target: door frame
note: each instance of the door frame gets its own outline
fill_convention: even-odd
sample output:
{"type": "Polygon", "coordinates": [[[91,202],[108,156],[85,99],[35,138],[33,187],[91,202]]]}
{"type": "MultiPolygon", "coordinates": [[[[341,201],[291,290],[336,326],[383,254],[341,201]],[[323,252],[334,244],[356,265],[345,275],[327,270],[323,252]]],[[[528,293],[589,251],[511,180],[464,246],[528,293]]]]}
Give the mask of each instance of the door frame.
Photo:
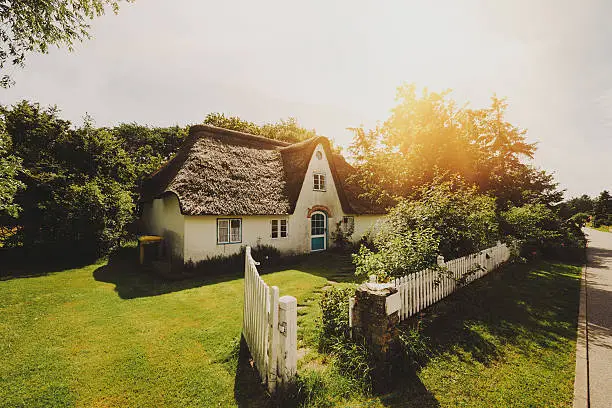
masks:
{"type": "Polygon", "coordinates": [[[323,251],[327,250],[327,242],[328,220],[328,215],[323,211],[315,211],[310,215],[309,226],[310,248],[310,252],[316,252],[323,251]],[[323,215],[324,219],[324,233],[320,235],[312,235],[312,219],[315,214],[319,214],[323,215]],[[323,242],[324,244],[322,249],[313,249],[312,240],[314,238],[323,238],[323,242]]]}

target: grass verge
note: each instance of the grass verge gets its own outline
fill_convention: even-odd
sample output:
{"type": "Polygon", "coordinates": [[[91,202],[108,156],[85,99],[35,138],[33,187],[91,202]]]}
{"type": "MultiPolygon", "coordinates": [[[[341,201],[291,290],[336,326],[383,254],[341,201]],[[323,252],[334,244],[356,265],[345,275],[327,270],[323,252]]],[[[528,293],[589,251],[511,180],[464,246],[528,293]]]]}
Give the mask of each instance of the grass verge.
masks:
{"type": "Polygon", "coordinates": [[[309,328],[316,327],[320,314],[314,306],[301,316],[301,328],[305,331],[303,341],[310,350],[301,366],[301,371],[309,376],[318,375],[325,387],[317,386],[309,401],[312,406],[392,406],[415,407],[459,406],[480,407],[502,406],[506,407],[543,406],[570,407],[573,399],[576,329],[578,309],[580,266],[540,262],[506,267],[479,280],[439,303],[417,322],[421,338],[426,340],[428,357],[417,370],[400,380],[397,391],[384,396],[371,396],[356,390],[348,380],[338,374],[334,367],[334,356],[320,355],[316,350],[316,335],[308,333],[309,328]]]}

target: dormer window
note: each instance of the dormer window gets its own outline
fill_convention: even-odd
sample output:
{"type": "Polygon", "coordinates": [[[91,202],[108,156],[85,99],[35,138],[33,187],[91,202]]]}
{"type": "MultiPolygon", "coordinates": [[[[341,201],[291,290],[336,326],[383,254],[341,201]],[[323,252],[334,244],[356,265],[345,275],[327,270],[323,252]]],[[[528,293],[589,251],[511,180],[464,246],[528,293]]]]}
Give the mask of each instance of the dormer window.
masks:
{"type": "Polygon", "coordinates": [[[313,185],[313,190],[316,191],[325,191],[326,187],[325,180],[325,175],[320,173],[314,173],[313,178],[314,176],[313,185]]]}

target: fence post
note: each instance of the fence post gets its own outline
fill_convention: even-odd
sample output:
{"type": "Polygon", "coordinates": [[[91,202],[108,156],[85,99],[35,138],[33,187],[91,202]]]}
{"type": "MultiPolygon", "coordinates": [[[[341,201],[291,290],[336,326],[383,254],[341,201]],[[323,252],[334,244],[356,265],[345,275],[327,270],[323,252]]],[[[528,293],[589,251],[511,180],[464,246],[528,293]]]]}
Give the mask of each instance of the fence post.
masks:
{"type": "Polygon", "coordinates": [[[267,374],[268,382],[268,390],[271,394],[275,392],[277,381],[277,355],[280,344],[279,339],[279,290],[277,286],[272,286],[270,292],[270,309],[268,317],[268,325],[269,323],[268,332],[269,336],[268,341],[268,370],[267,374]]]}
{"type": "Polygon", "coordinates": [[[279,299],[279,320],[278,327],[281,333],[280,339],[280,345],[278,359],[279,377],[277,382],[279,387],[286,388],[293,379],[297,372],[297,301],[295,297],[289,296],[284,296],[279,299]]]}

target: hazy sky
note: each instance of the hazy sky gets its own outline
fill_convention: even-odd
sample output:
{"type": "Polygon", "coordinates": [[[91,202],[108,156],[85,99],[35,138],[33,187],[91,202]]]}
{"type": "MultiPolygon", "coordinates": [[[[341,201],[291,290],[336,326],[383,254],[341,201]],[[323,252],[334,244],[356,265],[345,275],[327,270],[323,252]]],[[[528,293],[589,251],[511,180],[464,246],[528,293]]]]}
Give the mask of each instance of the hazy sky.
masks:
{"type": "Polygon", "coordinates": [[[397,86],[406,81],[438,91],[452,87],[454,98],[461,103],[469,101],[472,107],[484,107],[493,93],[508,98],[510,122],[527,129],[530,140],[539,142],[535,164],[553,172],[569,196],[584,193],[593,195],[605,188],[612,189],[612,23],[612,2],[606,1],[335,1],[267,1],[137,0],[134,4],[124,5],[117,16],[110,14],[92,22],[93,39],[77,46],[75,52],[54,49],[47,55],[31,55],[26,61],[26,68],[13,72],[17,84],[9,90],[0,90],[0,104],[11,104],[23,99],[58,105],[64,117],[81,124],[84,113],[92,115],[99,126],[128,122],[156,125],[200,123],[208,112],[222,112],[260,123],[293,116],[303,125],[332,138],[342,146],[350,143],[351,134],[345,128],[362,124],[372,126],[388,117],[397,86]]]}

